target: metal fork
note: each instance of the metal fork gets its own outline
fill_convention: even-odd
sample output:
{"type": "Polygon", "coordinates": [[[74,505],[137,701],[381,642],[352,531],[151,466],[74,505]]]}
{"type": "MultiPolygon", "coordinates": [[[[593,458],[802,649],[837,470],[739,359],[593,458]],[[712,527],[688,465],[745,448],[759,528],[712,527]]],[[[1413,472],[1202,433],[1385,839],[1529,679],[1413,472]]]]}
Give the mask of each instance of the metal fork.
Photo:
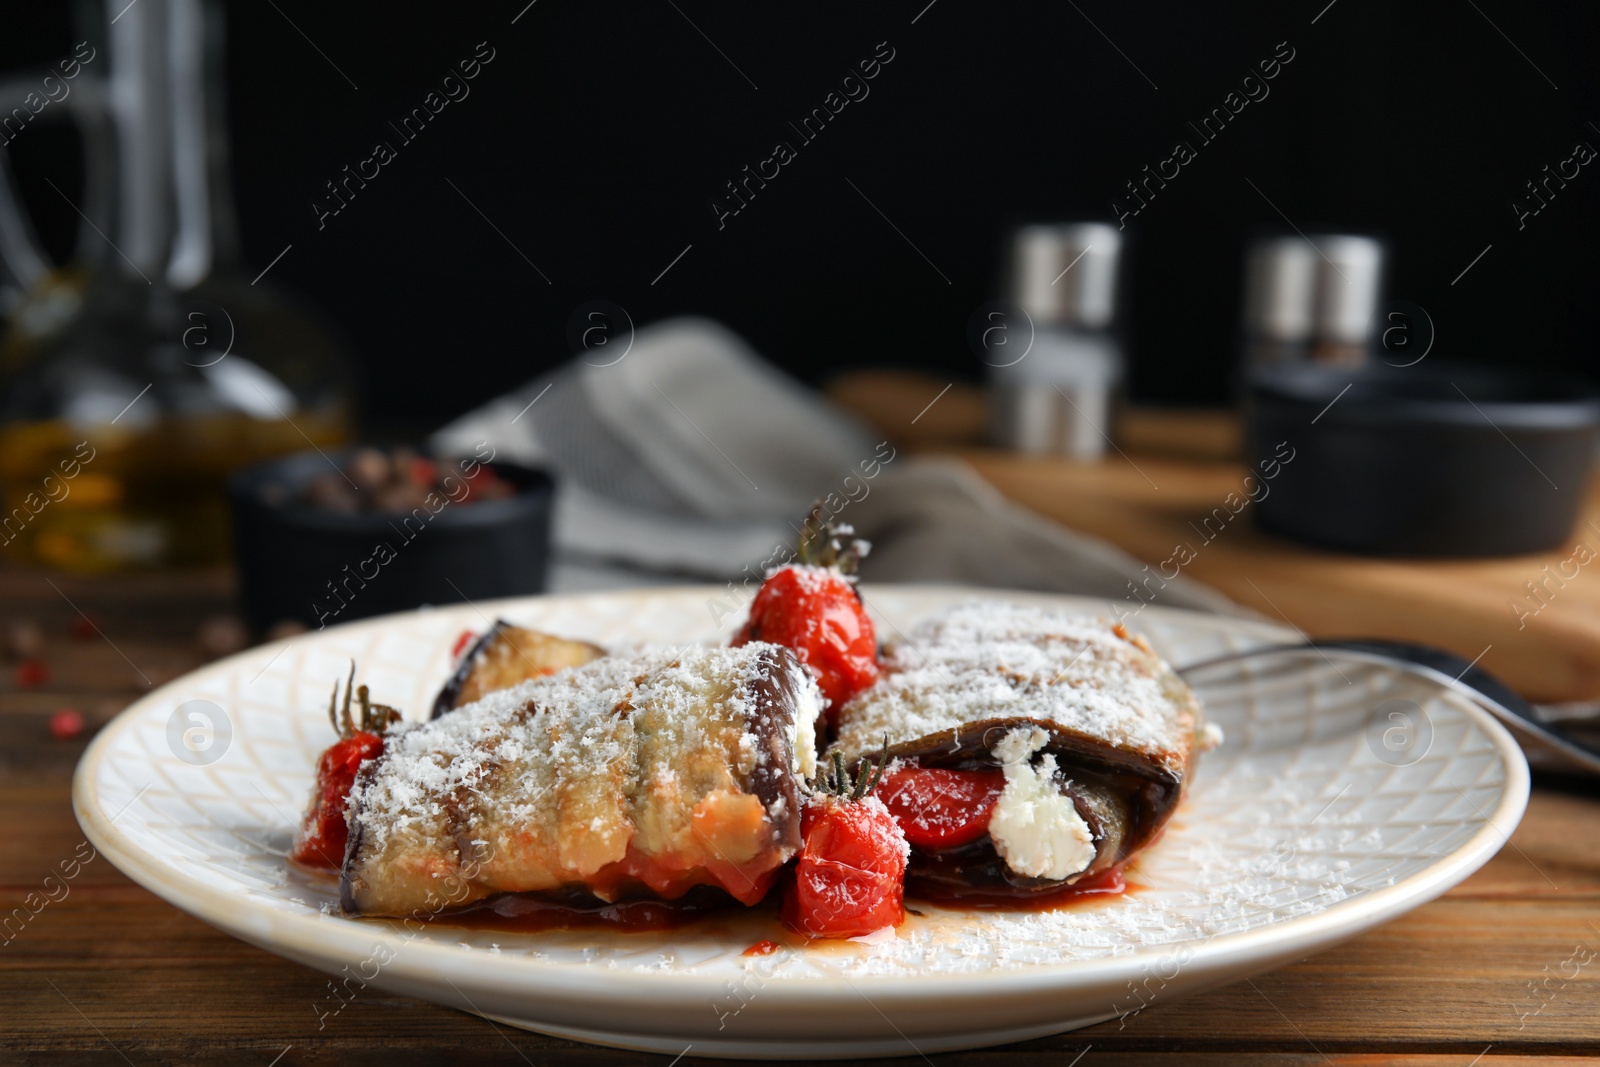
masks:
{"type": "Polygon", "coordinates": [[[1206,659],[1176,669],[1184,677],[1218,666],[1262,656],[1313,655],[1342,658],[1398,668],[1455,691],[1496,716],[1523,744],[1538,766],[1600,775],[1600,747],[1568,732],[1562,725],[1541,719],[1540,706],[1531,704],[1489,673],[1457,655],[1427,646],[1377,639],[1342,639],[1267,645],[1206,659]]]}

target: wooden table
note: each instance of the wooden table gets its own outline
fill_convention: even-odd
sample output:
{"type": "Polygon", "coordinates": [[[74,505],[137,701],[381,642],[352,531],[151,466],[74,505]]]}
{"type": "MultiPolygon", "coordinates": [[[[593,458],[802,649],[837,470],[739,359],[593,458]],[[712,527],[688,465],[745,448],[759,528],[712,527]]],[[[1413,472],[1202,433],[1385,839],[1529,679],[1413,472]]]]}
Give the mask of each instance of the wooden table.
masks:
{"type": "MultiPolygon", "coordinates": [[[[1442,899],[1339,948],[1252,981],[1152,1007],[1126,1020],[1009,1047],[931,1057],[943,1064],[1071,1064],[1399,1062],[1462,1067],[1600,1053],[1600,958],[1576,971],[1570,961],[1600,949],[1600,792],[1589,784],[1541,780],[1511,847],[1442,899]]],[[[94,857],[68,887],[0,945],[0,1065],[73,1063],[301,1065],[432,1064],[671,1064],[671,1058],[605,1050],[498,1027],[483,1019],[373,990],[365,993],[319,1031],[314,1004],[325,994],[326,976],[238,942],[167,905],[94,857]]],[[[7,914],[47,887],[46,876],[83,846],[69,803],[70,775],[88,735],[147,687],[201,663],[195,629],[203,619],[230,606],[227,578],[214,572],[119,579],[73,579],[0,568],[0,622],[29,617],[46,629],[50,681],[19,692],[7,669],[0,682],[0,911],[7,914]],[[66,705],[82,710],[91,722],[86,736],[67,742],[50,737],[49,715],[66,705]],[[102,632],[73,637],[74,605],[94,617],[102,632]]]]}
{"type": "MultiPolygon", "coordinates": [[[[1346,945],[1247,982],[1150,1008],[1129,1019],[1004,1048],[931,1057],[937,1064],[1253,1064],[1257,1062],[1405,1062],[1465,1067],[1600,1053],[1600,957],[1575,972],[1573,960],[1600,951],[1600,786],[1586,782],[1538,779],[1522,827],[1487,867],[1435,902],[1346,945]]],[[[324,1064],[670,1064],[670,1057],[612,1051],[508,1029],[476,1017],[370,990],[319,1031],[314,1006],[326,991],[326,976],[229,938],[151,896],[96,856],[69,885],[69,892],[0,940],[0,1064],[324,1064]]],[[[76,580],[0,567],[0,624],[25,616],[43,625],[50,678],[35,689],[18,689],[7,665],[0,688],[0,919],[46,888],[45,876],[83,847],[70,804],[70,777],[87,737],[142,691],[201,663],[197,624],[230,607],[227,575],[214,573],[76,580]],[[47,720],[62,706],[83,710],[91,728],[74,742],[52,739],[47,720]],[[79,623],[78,608],[94,617],[101,634],[79,623]]],[[[1226,423],[1150,420],[1139,462],[1169,496],[1143,499],[1108,463],[1095,475],[973,451],[971,459],[1008,493],[1093,530],[1190,492],[1207,499],[1230,444],[1226,423]],[[1210,458],[1157,459],[1164,442],[1211,448],[1210,458]],[[1186,464],[1203,482],[1188,483],[1159,462],[1186,464]]],[[[1287,609],[1300,611],[1291,572],[1262,567],[1258,583],[1287,609]]],[[[971,397],[958,394],[938,416],[971,433],[971,397]]],[[[1495,663],[1509,674],[1522,662],[1512,656],[1495,663]]],[[[927,399],[912,397],[907,422],[927,399]]]]}

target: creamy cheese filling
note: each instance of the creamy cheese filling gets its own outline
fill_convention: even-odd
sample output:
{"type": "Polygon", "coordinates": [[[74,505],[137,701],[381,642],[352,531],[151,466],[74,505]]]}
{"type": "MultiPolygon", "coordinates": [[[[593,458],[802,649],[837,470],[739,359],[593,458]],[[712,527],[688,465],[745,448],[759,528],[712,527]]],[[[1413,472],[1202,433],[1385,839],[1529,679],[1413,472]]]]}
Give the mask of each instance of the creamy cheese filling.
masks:
{"type": "Polygon", "coordinates": [[[1092,833],[1070,797],[1062,794],[1054,783],[1058,768],[1053,754],[1045,754],[1035,767],[1031,756],[1047,745],[1050,736],[1037,726],[1011,729],[993,749],[993,754],[1001,763],[1006,782],[991,816],[988,831],[1000,856],[1015,874],[1061,881],[1085,870],[1096,856],[1092,833]]]}
{"type": "Polygon", "coordinates": [[[802,778],[809,779],[815,776],[817,763],[816,740],[816,724],[824,710],[824,703],[818,687],[807,671],[802,671],[805,677],[805,684],[796,695],[794,714],[786,728],[791,746],[796,758],[796,770],[802,778]]]}

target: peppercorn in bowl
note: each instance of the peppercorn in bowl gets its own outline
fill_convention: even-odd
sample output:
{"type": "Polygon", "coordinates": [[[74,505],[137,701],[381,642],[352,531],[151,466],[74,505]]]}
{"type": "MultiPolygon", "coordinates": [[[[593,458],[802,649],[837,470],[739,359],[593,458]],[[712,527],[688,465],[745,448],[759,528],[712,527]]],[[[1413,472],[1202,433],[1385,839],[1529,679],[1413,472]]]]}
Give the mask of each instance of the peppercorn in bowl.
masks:
{"type": "Polygon", "coordinates": [[[336,623],[422,606],[542,592],[546,583],[554,483],[549,473],[496,460],[493,448],[484,443],[466,457],[426,456],[408,449],[382,450],[368,447],[299,453],[246,469],[229,480],[228,493],[242,609],[248,623],[259,632],[287,619],[317,630],[336,623]]]}

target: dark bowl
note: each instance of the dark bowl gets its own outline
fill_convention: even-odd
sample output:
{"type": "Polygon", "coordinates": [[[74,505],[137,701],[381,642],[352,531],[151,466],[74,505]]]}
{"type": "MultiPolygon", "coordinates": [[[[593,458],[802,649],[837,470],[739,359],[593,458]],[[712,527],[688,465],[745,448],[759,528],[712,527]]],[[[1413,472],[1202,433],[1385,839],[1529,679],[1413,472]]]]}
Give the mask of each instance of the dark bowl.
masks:
{"type": "Polygon", "coordinates": [[[486,464],[517,489],[515,495],[501,500],[451,502],[441,493],[438,512],[425,507],[408,514],[342,514],[314,508],[298,499],[301,486],[330,470],[330,460],[342,468],[350,453],[345,451],[299,453],[247,468],[234,475],[227,484],[243,614],[258,633],[283,620],[295,620],[312,628],[420,606],[543,592],[546,586],[554,482],[546,472],[499,462],[486,464]]]}
{"type": "Polygon", "coordinates": [[[1268,531],[1321,546],[1368,554],[1469,557],[1523,554],[1553,549],[1571,534],[1587,493],[1600,425],[1600,396],[1589,385],[1560,374],[1432,361],[1403,369],[1379,365],[1359,371],[1301,365],[1254,371],[1246,385],[1247,448],[1253,473],[1277,469],[1256,505],[1258,523],[1268,531]]]}

